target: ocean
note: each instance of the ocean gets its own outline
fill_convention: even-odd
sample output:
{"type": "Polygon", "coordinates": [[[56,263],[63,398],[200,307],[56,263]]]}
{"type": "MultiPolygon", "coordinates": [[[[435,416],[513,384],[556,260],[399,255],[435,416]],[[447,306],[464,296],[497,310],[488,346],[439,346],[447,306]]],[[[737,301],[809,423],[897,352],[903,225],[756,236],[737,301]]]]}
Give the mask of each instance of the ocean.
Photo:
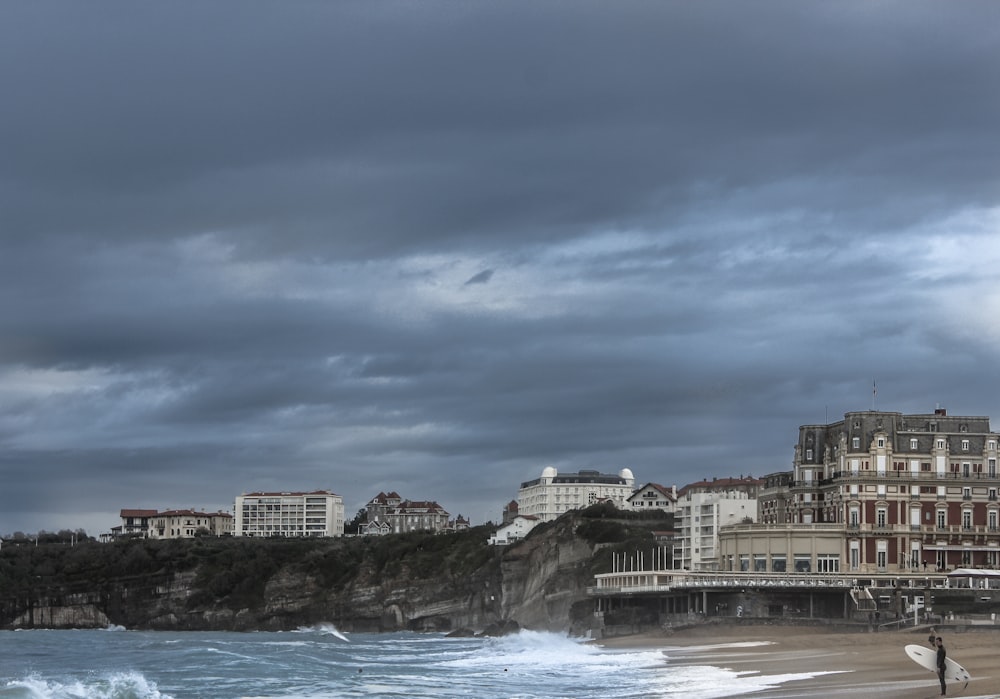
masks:
{"type": "Polygon", "coordinates": [[[709,699],[738,696],[810,675],[797,674],[774,677],[744,674],[694,661],[689,654],[673,663],[669,651],[606,649],[558,634],[526,631],[501,638],[449,638],[437,633],[345,634],[328,624],[283,633],[171,632],[128,631],[120,628],[104,630],[33,630],[0,632],[0,699],[308,699],[354,697],[517,699],[615,699],[682,696],[686,699],[709,699]]]}

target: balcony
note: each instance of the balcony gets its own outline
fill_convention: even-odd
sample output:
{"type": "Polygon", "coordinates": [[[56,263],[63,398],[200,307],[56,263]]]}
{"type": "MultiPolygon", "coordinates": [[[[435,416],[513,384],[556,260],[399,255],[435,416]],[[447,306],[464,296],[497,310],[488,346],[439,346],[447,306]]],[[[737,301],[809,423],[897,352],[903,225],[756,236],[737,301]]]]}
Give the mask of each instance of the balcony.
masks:
{"type": "Polygon", "coordinates": [[[947,472],[943,474],[927,471],[921,471],[917,472],[888,470],[884,472],[879,472],[871,470],[857,471],[838,471],[833,473],[831,477],[808,481],[804,480],[794,480],[789,483],[790,488],[815,488],[834,484],[838,482],[883,481],[888,482],[911,481],[934,482],[948,482],[991,481],[996,482],[1000,481],[1000,475],[993,473],[974,473],[964,474],[960,472],[947,472]]]}

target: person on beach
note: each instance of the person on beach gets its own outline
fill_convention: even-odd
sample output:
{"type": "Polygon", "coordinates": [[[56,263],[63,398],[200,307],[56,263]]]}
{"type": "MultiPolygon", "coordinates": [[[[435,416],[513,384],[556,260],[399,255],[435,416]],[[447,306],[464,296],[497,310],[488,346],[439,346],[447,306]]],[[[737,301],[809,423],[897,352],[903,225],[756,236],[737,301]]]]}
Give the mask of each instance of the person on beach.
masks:
{"type": "Polygon", "coordinates": [[[929,631],[929,635],[928,640],[930,647],[934,648],[936,645],[936,639],[937,635],[936,633],[936,629],[932,626],[929,631]]]}
{"type": "Polygon", "coordinates": [[[941,696],[946,696],[946,691],[945,675],[946,669],[946,651],[941,637],[939,635],[936,639],[937,651],[937,672],[941,689],[941,696]]]}

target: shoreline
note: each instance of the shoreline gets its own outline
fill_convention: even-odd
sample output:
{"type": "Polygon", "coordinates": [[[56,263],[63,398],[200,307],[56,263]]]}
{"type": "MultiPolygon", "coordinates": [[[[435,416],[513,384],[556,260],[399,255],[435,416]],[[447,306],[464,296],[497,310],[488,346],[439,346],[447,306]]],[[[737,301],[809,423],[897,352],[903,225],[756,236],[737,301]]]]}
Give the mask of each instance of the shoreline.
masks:
{"type": "MultiPolygon", "coordinates": [[[[669,665],[707,665],[726,668],[738,673],[774,677],[776,684],[770,688],[753,692],[751,696],[768,699],[871,696],[877,693],[881,699],[907,699],[939,696],[940,690],[936,674],[921,667],[908,658],[903,649],[906,645],[915,644],[927,647],[927,627],[907,630],[873,632],[821,626],[811,627],[742,623],[701,625],[678,630],[602,639],[595,643],[609,649],[651,649],[661,651],[669,665]],[[781,676],[811,674],[808,679],[794,679],[781,676]]],[[[1000,627],[956,628],[938,628],[950,658],[964,666],[972,677],[968,684],[948,684],[948,695],[972,699],[1000,699],[1000,667],[996,659],[1000,644],[1000,627]]]]}

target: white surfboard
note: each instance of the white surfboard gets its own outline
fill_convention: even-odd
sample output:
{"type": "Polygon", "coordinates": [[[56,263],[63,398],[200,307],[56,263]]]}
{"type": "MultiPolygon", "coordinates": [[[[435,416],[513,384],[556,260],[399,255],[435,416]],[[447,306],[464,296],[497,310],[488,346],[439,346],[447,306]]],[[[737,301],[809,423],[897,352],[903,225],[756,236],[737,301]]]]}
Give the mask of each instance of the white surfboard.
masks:
{"type": "MultiPolygon", "coordinates": [[[[905,645],[904,651],[913,661],[925,668],[937,674],[937,650],[915,644],[905,645]]],[[[947,656],[945,678],[946,682],[969,682],[971,677],[965,668],[947,656]]]]}

